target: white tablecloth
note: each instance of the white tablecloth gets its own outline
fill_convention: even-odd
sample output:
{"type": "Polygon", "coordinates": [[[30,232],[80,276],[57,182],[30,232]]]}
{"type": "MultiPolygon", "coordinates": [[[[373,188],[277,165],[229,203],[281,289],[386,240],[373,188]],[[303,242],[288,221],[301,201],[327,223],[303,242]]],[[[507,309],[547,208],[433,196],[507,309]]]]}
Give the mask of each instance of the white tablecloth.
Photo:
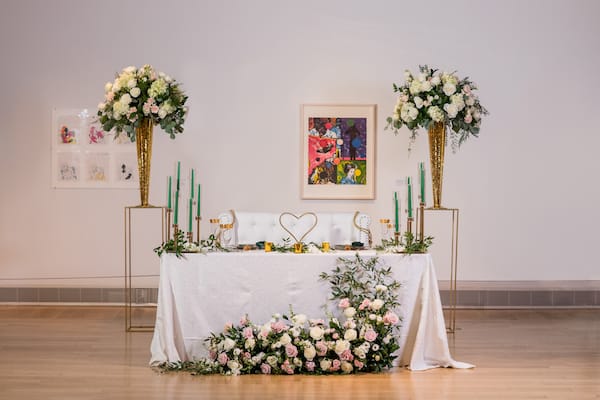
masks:
{"type": "MultiPolygon", "coordinates": [[[[248,252],[197,254],[186,254],[184,259],[178,259],[172,254],[163,255],[161,259],[159,293],[156,322],[151,348],[151,366],[167,361],[193,360],[207,355],[204,339],[212,332],[221,332],[226,323],[236,323],[247,313],[251,321],[262,324],[268,321],[274,313],[287,313],[291,304],[295,313],[303,313],[312,318],[326,317],[323,307],[329,295],[329,284],[318,279],[320,272],[330,272],[335,266],[338,257],[355,257],[353,252],[339,252],[324,254],[295,254],[256,252],[248,252]]],[[[422,370],[439,367],[469,368],[473,365],[453,360],[450,355],[436,275],[430,255],[410,255],[387,254],[378,256],[382,262],[392,267],[394,278],[401,283],[400,298],[401,307],[397,312],[403,319],[400,331],[398,365],[406,366],[412,370],[422,370]]],[[[375,252],[360,252],[362,258],[375,256],[375,252]]]]}

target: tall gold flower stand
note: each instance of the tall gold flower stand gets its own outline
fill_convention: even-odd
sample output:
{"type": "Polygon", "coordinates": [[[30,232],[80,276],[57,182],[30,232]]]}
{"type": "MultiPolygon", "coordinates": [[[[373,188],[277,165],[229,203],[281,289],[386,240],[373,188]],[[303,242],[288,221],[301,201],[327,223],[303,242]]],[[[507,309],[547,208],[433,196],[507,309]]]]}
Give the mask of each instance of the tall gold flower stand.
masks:
{"type": "MultiPolygon", "coordinates": [[[[450,263],[450,279],[449,296],[450,304],[445,310],[447,314],[446,320],[448,333],[455,333],[456,327],[457,286],[458,251],[458,241],[459,237],[458,233],[459,221],[459,208],[444,208],[446,207],[436,208],[432,207],[430,208],[424,208],[424,212],[445,213],[449,214],[451,217],[451,240],[450,263]]],[[[417,220],[417,225],[423,227],[426,219],[423,214],[421,224],[417,220]]],[[[427,232],[427,229],[421,228],[423,232],[427,232]]],[[[417,213],[417,217],[419,218],[419,213],[417,213]]]]}
{"type": "MultiPolygon", "coordinates": [[[[125,299],[125,328],[126,332],[146,332],[154,330],[154,324],[135,322],[133,317],[134,311],[143,308],[156,307],[156,304],[145,302],[140,306],[136,294],[136,288],[133,284],[133,278],[141,276],[134,272],[134,264],[135,259],[134,250],[136,239],[135,225],[132,224],[139,217],[145,217],[160,218],[161,224],[161,237],[156,239],[152,244],[144,244],[143,248],[147,249],[166,241],[168,231],[167,218],[167,208],[158,206],[126,206],[124,209],[124,243],[125,253],[125,291],[124,295],[125,299]]],[[[158,276],[158,274],[151,276],[158,276]]]]}

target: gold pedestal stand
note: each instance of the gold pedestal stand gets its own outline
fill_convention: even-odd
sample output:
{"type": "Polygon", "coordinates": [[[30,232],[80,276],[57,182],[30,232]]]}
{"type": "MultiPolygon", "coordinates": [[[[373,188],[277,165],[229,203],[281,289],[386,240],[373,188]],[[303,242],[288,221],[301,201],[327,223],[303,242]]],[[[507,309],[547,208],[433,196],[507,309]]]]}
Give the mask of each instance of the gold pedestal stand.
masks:
{"type": "Polygon", "coordinates": [[[125,236],[124,240],[125,254],[125,332],[146,332],[154,330],[154,325],[134,325],[132,321],[132,310],[133,304],[132,293],[133,289],[132,284],[132,220],[132,210],[145,212],[146,213],[150,211],[154,212],[159,211],[161,216],[161,242],[164,242],[169,230],[166,220],[170,219],[170,211],[166,207],[146,206],[128,206],[124,208],[124,230],[125,236]]]}
{"type": "Polygon", "coordinates": [[[425,212],[442,212],[451,213],[452,219],[451,244],[450,275],[450,287],[449,291],[450,297],[450,304],[448,309],[447,328],[447,333],[455,333],[456,327],[457,284],[458,252],[458,238],[459,216],[459,208],[425,208],[422,203],[418,215],[419,235],[421,239],[424,235],[424,219],[425,212]]]}

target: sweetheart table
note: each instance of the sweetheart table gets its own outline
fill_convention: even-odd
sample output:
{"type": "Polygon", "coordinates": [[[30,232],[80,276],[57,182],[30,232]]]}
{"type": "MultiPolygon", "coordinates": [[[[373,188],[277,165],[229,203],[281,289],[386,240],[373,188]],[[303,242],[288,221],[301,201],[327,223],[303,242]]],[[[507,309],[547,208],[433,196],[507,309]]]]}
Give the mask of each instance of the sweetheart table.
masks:
{"type": "MultiPolygon", "coordinates": [[[[185,258],[178,259],[174,254],[164,254],[161,258],[157,313],[151,349],[151,365],[169,362],[192,360],[208,356],[204,340],[211,332],[220,333],[227,323],[237,323],[246,313],[252,322],[262,324],[268,321],[274,313],[287,314],[291,306],[294,312],[305,314],[310,318],[323,318],[327,315],[324,307],[329,295],[328,283],[318,279],[320,272],[331,272],[339,257],[356,257],[352,251],[313,254],[269,253],[258,251],[227,253],[185,254],[185,258]]],[[[396,364],[414,370],[423,370],[438,367],[470,368],[474,365],[453,360],[450,355],[442,307],[433,262],[430,255],[377,254],[373,251],[360,251],[361,258],[378,257],[384,264],[392,267],[393,278],[401,283],[399,298],[401,306],[396,312],[402,319],[398,338],[400,347],[396,364]]]]}

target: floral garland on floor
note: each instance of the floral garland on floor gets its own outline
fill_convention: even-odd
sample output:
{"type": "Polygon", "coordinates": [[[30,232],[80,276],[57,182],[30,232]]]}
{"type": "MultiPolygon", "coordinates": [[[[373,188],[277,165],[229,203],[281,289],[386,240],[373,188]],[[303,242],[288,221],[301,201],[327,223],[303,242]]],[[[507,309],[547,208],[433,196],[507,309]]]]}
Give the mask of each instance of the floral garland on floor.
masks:
{"type": "Polygon", "coordinates": [[[330,314],[327,321],[320,319],[309,319],[303,314],[275,315],[267,323],[260,325],[253,324],[245,315],[238,325],[227,324],[223,332],[208,337],[209,358],[195,361],[164,363],[158,368],[162,371],[188,371],[195,375],[220,373],[228,375],[251,374],[348,374],[358,372],[378,372],[391,368],[398,349],[397,334],[401,319],[392,311],[399,306],[398,299],[399,282],[391,278],[391,267],[383,265],[377,257],[364,259],[357,254],[354,258],[339,258],[332,273],[322,273],[319,278],[330,283],[331,290],[330,300],[335,302],[343,322],[330,314]]]}

